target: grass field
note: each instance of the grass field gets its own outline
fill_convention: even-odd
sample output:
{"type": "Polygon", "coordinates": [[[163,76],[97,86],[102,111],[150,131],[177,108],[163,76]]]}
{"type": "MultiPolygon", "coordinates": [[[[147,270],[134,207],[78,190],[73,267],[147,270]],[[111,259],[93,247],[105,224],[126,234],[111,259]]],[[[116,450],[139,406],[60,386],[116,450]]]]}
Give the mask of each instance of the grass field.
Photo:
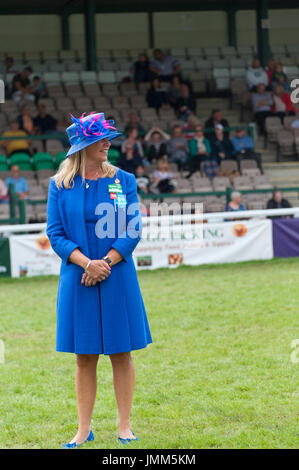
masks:
{"type": "MultiPolygon", "coordinates": [[[[136,369],[136,385],[132,415],[132,427],[141,441],[129,444],[135,448],[297,448],[299,440],[298,418],[299,400],[299,364],[291,361],[291,341],[299,337],[298,310],[298,287],[299,259],[226,265],[190,267],[138,272],[154,343],[146,348],[132,353],[136,369]]],[[[55,316],[57,277],[0,280],[0,337],[5,343],[5,361],[0,367],[0,448],[58,448],[75,434],[77,418],[74,383],[75,359],[74,355],[55,352],[55,316]]],[[[109,356],[100,356],[98,371],[98,390],[92,426],[96,440],[86,447],[111,449],[122,447],[117,441],[117,417],[109,356]]]]}

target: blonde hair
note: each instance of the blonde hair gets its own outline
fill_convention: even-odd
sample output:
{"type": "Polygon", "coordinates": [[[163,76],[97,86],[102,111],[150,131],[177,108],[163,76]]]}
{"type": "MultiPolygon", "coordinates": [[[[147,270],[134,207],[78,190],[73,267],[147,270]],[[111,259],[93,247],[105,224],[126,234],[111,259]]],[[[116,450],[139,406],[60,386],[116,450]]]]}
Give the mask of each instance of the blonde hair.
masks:
{"type": "MultiPolygon", "coordinates": [[[[55,182],[58,189],[62,186],[62,182],[65,189],[70,189],[74,183],[74,179],[77,174],[81,174],[84,182],[85,176],[86,153],[85,149],[84,149],[71,155],[62,161],[57,172],[53,178],[55,182]]],[[[106,161],[99,164],[101,170],[103,174],[103,177],[107,177],[112,178],[115,174],[118,168],[114,166],[107,161],[106,161]]]]}
{"type": "Polygon", "coordinates": [[[157,169],[160,170],[166,163],[168,169],[168,161],[166,159],[162,159],[162,158],[158,160],[157,165],[157,169]]]}

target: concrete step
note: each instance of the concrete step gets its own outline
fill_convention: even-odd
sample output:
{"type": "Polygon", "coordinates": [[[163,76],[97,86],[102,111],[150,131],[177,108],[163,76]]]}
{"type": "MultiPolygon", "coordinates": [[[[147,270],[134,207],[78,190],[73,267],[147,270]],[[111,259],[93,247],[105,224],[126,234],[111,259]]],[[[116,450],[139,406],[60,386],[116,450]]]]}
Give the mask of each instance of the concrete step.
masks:
{"type": "MultiPolygon", "coordinates": [[[[268,176],[270,180],[274,186],[283,187],[299,187],[299,162],[285,162],[281,163],[271,162],[265,162],[263,165],[264,172],[266,176],[268,176]]],[[[297,193],[293,193],[293,197],[298,197],[297,193]]]]}

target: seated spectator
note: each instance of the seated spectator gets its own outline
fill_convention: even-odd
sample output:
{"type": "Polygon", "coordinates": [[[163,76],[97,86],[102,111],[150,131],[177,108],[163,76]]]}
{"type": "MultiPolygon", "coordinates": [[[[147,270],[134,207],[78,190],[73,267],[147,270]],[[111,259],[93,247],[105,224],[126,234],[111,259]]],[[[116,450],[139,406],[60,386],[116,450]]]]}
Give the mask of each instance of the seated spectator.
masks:
{"type": "Polygon", "coordinates": [[[290,86],[288,78],[286,74],[284,73],[282,64],[278,64],[280,63],[276,64],[274,73],[273,74],[273,86],[277,85],[278,84],[283,86],[284,90],[290,93],[292,92],[292,88],[290,86]]]}
{"type": "Polygon", "coordinates": [[[195,136],[189,142],[189,159],[188,164],[190,173],[185,177],[189,178],[195,171],[200,171],[200,167],[201,163],[208,158],[211,153],[210,141],[204,136],[202,124],[198,124],[195,128],[195,136]]]}
{"type": "Polygon", "coordinates": [[[250,91],[256,91],[259,84],[262,83],[265,85],[265,89],[268,85],[268,78],[267,74],[263,68],[261,66],[259,58],[255,58],[252,63],[252,67],[248,68],[246,75],[247,83],[248,87],[250,91]]]}
{"type": "Polygon", "coordinates": [[[35,128],[34,130],[34,125],[33,120],[30,114],[30,109],[28,105],[27,104],[23,104],[21,108],[21,113],[17,118],[19,125],[19,129],[24,131],[28,134],[30,135],[34,134],[35,128]]]}
{"type": "Polygon", "coordinates": [[[241,193],[237,191],[233,191],[231,194],[231,201],[227,204],[226,209],[226,211],[233,212],[246,210],[245,206],[241,203],[242,198],[241,193]]]}
{"type": "Polygon", "coordinates": [[[163,52],[159,49],[155,49],[153,52],[154,59],[150,63],[150,70],[163,81],[171,81],[173,76],[179,74],[181,66],[178,60],[170,56],[165,56],[163,52]]]}
{"type": "Polygon", "coordinates": [[[57,121],[54,117],[47,113],[46,107],[45,105],[40,103],[37,108],[38,108],[38,115],[33,119],[33,123],[35,127],[35,130],[37,134],[44,134],[54,132],[56,131],[57,121]]]}
{"type": "MultiPolygon", "coordinates": [[[[211,117],[206,121],[205,125],[205,129],[210,129],[215,128],[216,125],[221,124],[224,128],[228,128],[229,124],[227,120],[223,118],[222,113],[222,111],[218,109],[214,109],[212,112],[211,117]]],[[[213,132],[207,132],[206,135],[209,140],[213,140],[214,136],[213,132]]],[[[224,135],[229,138],[229,131],[224,131],[224,135]]]]}
{"type": "Polygon", "coordinates": [[[165,159],[159,159],[157,166],[157,170],[154,171],[152,175],[154,183],[153,182],[152,189],[153,191],[157,191],[160,193],[172,193],[176,192],[175,189],[175,183],[173,179],[173,173],[169,171],[168,166],[168,161],[165,159]]]}
{"type": "Polygon", "coordinates": [[[37,103],[39,99],[46,96],[47,94],[46,90],[42,82],[40,77],[37,75],[36,74],[33,78],[33,82],[31,88],[31,92],[35,97],[35,99],[36,103],[37,103]]]}
{"type": "Polygon", "coordinates": [[[166,88],[161,87],[161,83],[159,79],[160,78],[156,78],[152,81],[150,89],[147,91],[146,99],[149,107],[154,107],[152,108],[158,109],[162,107],[163,105],[167,105],[169,104],[169,100],[167,90],[166,88]]]}
{"type": "MultiPolygon", "coordinates": [[[[2,141],[1,144],[6,150],[7,156],[10,156],[14,154],[19,152],[31,154],[29,149],[30,141],[25,139],[23,140],[12,140],[2,141]]],[[[22,137],[27,135],[25,131],[19,129],[19,125],[17,121],[12,121],[10,124],[10,130],[6,131],[2,133],[2,137],[22,137]]]]}
{"type": "Polygon", "coordinates": [[[170,139],[170,136],[161,129],[157,127],[154,127],[149,130],[144,139],[146,145],[148,149],[147,158],[149,162],[153,162],[164,156],[167,152],[167,146],[166,142],[170,139]]]}
{"type": "Polygon", "coordinates": [[[236,127],[236,135],[232,139],[232,143],[234,148],[233,155],[236,159],[240,169],[240,164],[241,160],[248,159],[252,159],[256,160],[258,166],[262,173],[261,154],[254,152],[254,141],[250,136],[246,135],[245,130],[241,127],[236,127]]]}
{"type": "Polygon", "coordinates": [[[296,107],[293,104],[291,100],[290,94],[286,91],[282,85],[277,85],[274,87],[273,100],[272,112],[280,118],[283,125],[284,116],[295,116],[297,111],[296,107]]]}
{"type": "Polygon", "coordinates": [[[138,83],[141,82],[146,82],[150,81],[153,77],[153,75],[149,68],[149,61],[148,56],[144,53],[140,53],[137,61],[135,61],[131,69],[131,71],[134,77],[134,81],[138,83]]]}
{"type": "Polygon", "coordinates": [[[7,188],[4,181],[1,178],[0,181],[0,203],[2,203],[7,202],[8,198],[8,193],[7,188]]]}
{"type": "Polygon", "coordinates": [[[139,154],[135,152],[134,146],[133,142],[129,141],[128,141],[125,146],[124,151],[121,155],[117,162],[117,166],[122,169],[131,173],[135,173],[135,170],[138,165],[142,164],[142,159],[139,154]]]}
{"type": "Polygon", "coordinates": [[[173,127],[172,133],[172,137],[168,140],[167,147],[167,153],[171,161],[177,163],[180,171],[183,168],[188,156],[188,144],[186,138],[182,134],[182,128],[177,125],[173,127]]]}
{"type": "Polygon", "coordinates": [[[211,152],[214,160],[219,164],[223,160],[229,160],[233,158],[234,147],[232,143],[229,138],[225,135],[222,124],[217,124],[215,127],[215,134],[211,143],[211,152]]]}
{"type": "Polygon", "coordinates": [[[181,81],[179,76],[178,75],[174,75],[171,81],[171,83],[168,89],[169,103],[170,101],[171,106],[174,106],[177,99],[181,97],[182,96],[181,89],[181,81]]]}
{"type": "Polygon", "coordinates": [[[292,206],[288,200],[283,198],[282,193],[279,189],[275,188],[272,194],[272,198],[267,202],[267,209],[274,209],[287,208],[291,208],[292,206]]]}
{"type": "Polygon", "coordinates": [[[130,143],[133,145],[134,153],[137,157],[137,155],[142,158],[144,157],[144,153],[143,148],[139,140],[138,139],[138,132],[136,128],[129,127],[127,133],[128,131],[127,137],[123,142],[121,146],[121,150],[124,154],[127,144],[130,143]]]}
{"type": "Polygon", "coordinates": [[[13,57],[9,56],[7,58],[6,56],[5,62],[2,73],[4,84],[6,81],[7,74],[16,74],[18,73],[18,69],[15,66],[13,57]]]}
{"type": "Polygon", "coordinates": [[[52,115],[47,113],[46,105],[39,103],[37,107],[38,109],[38,114],[33,120],[34,125],[36,134],[55,134],[55,138],[61,141],[62,145],[66,148],[70,145],[67,138],[65,132],[59,131],[58,132],[57,127],[58,121],[52,115]]]}
{"type": "Polygon", "coordinates": [[[15,81],[20,81],[22,86],[22,87],[27,88],[25,87],[30,86],[30,80],[29,78],[32,73],[32,69],[30,66],[26,66],[22,71],[22,72],[16,74],[13,79],[12,84],[13,90],[14,92],[14,85],[15,81]]]}
{"type": "Polygon", "coordinates": [[[12,184],[14,185],[14,189],[20,199],[25,199],[28,197],[29,191],[27,180],[19,175],[19,168],[16,164],[11,167],[11,176],[7,178],[6,178],[5,182],[7,189],[9,189],[9,185],[12,184]]]}
{"type": "Polygon", "coordinates": [[[273,76],[275,71],[276,63],[275,59],[271,58],[268,61],[267,65],[266,72],[268,79],[268,85],[272,90],[273,82],[273,76]]]}
{"type": "Polygon", "coordinates": [[[178,114],[178,118],[182,120],[187,121],[190,115],[190,114],[194,114],[196,110],[196,103],[195,94],[191,93],[189,88],[187,84],[182,84],[181,87],[181,96],[175,101],[174,106],[177,111],[178,114]]]}
{"type": "Polygon", "coordinates": [[[136,112],[134,111],[133,111],[129,113],[129,121],[126,126],[125,128],[125,132],[128,132],[128,129],[131,128],[136,128],[138,133],[138,136],[142,136],[144,134],[145,130],[141,124],[140,124],[138,116],[136,112]]]}
{"type": "Polygon", "coordinates": [[[136,166],[135,171],[135,176],[137,184],[137,192],[140,194],[148,194],[149,192],[150,180],[148,176],[144,173],[144,165],[140,164],[136,166]]]}
{"type": "Polygon", "coordinates": [[[36,100],[34,96],[31,92],[30,85],[27,85],[25,88],[22,84],[20,80],[16,80],[14,84],[14,91],[12,94],[12,98],[18,106],[18,104],[23,100],[32,101],[36,100]]]}
{"type": "Polygon", "coordinates": [[[260,135],[265,135],[265,121],[266,117],[273,115],[271,109],[273,102],[273,100],[270,92],[266,92],[266,86],[262,83],[257,84],[257,92],[252,94],[252,101],[254,116],[257,123],[258,128],[260,135]]]}

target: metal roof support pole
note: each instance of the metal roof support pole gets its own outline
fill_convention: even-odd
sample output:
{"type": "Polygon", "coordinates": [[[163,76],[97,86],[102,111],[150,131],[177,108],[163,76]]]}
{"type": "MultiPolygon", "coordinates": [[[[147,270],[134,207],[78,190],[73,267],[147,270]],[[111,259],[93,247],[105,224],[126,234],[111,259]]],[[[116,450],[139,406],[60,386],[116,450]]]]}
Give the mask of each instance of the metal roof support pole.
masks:
{"type": "Polygon", "coordinates": [[[153,48],[155,47],[154,32],[153,16],[153,12],[148,12],[148,46],[149,48],[153,48]]]}
{"type": "Polygon", "coordinates": [[[268,0],[259,0],[255,3],[257,4],[256,13],[256,19],[257,41],[257,47],[258,55],[260,59],[262,67],[265,67],[269,58],[270,54],[269,39],[269,30],[270,26],[268,16],[268,0]]]}
{"type": "Polygon", "coordinates": [[[228,45],[233,47],[237,47],[237,42],[236,23],[236,10],[233,8],[229,8],[227,11],[227,20],[228,40],[228,45]]]}
{"type": "Polygon", "coordinates": [[[70,50],[70,40],[69,21],[69,16],[68,12],[64,10],[61,15],[61,34],[62,50],[70,50]]]}

